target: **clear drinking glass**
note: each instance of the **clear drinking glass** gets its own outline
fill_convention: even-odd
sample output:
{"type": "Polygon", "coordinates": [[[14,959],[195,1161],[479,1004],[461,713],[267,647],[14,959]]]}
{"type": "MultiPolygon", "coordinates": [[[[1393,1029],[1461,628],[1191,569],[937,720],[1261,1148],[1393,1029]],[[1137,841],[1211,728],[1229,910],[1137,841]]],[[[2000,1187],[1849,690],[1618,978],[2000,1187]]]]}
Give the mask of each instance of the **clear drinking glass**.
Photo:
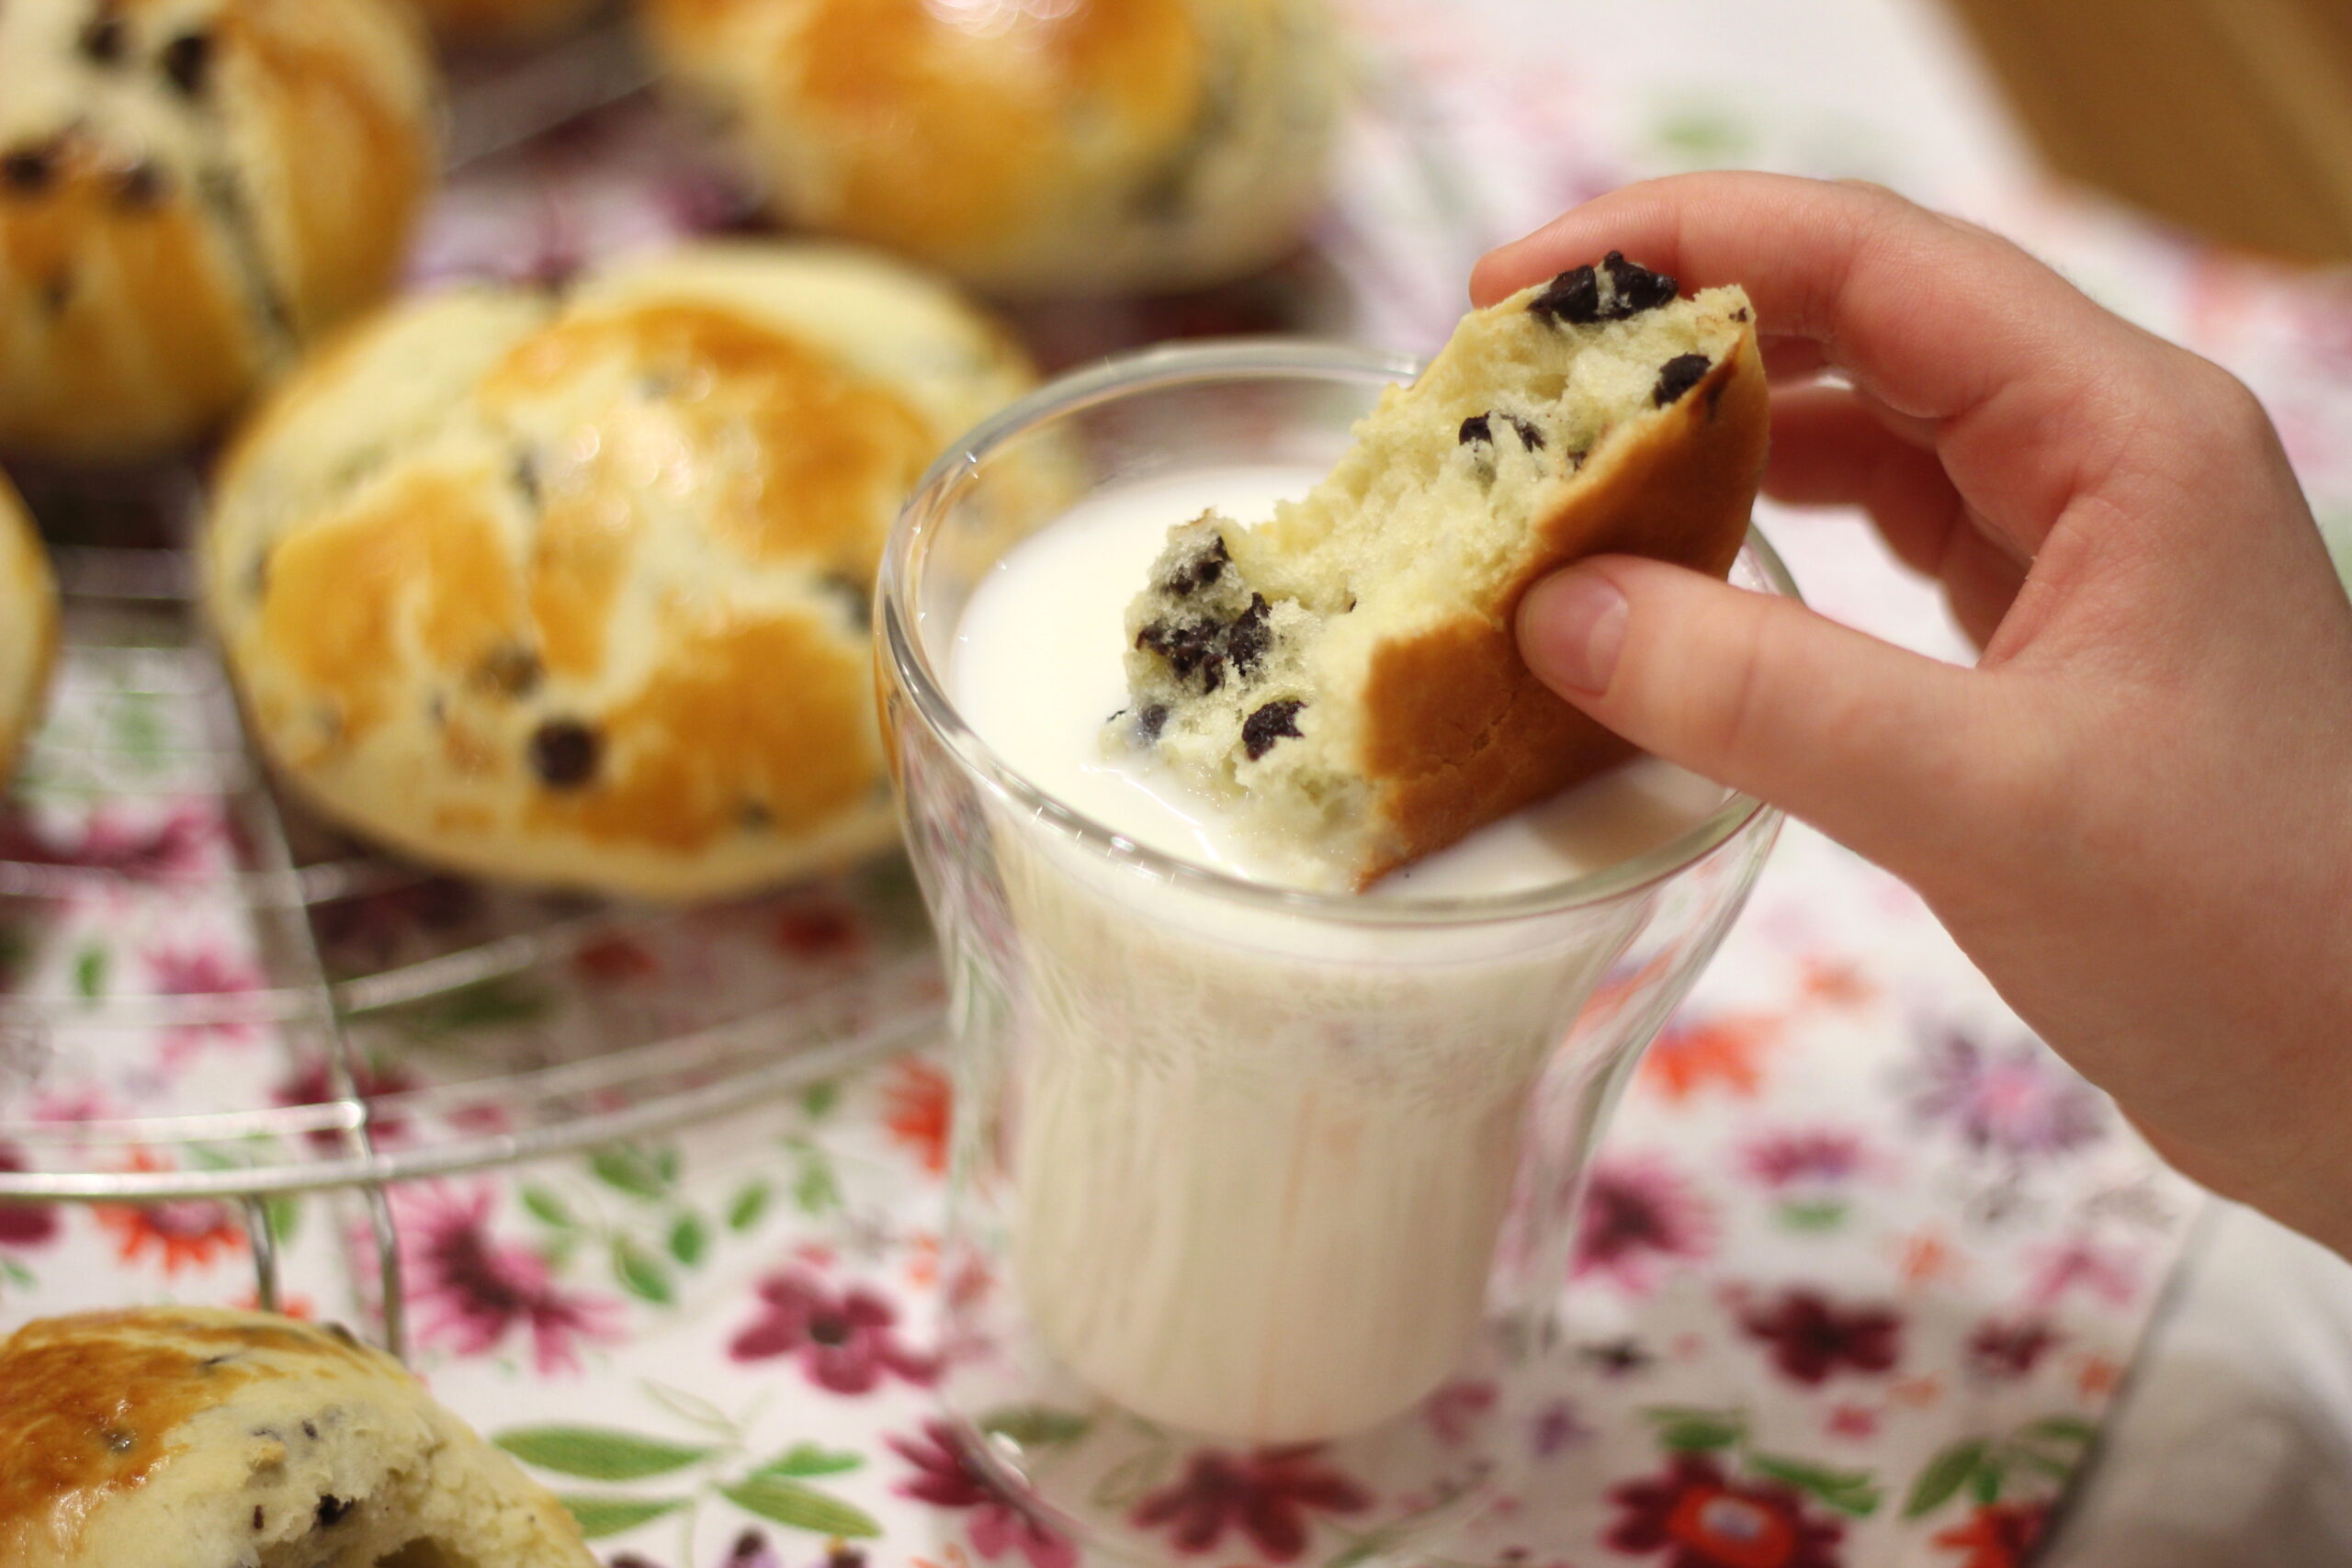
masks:
{"type": "MultiPolygon", "coordinates": [[[[1330,462],[1385,385],[1414,374],[1412,361],[1347,348],[1257,340],[1148,351],[1064,378],[979,428],[926,476],[889,543],[879,593],[882,704],[909,842],[951,974],[955,1108],[942,1396],[967,1452],[1041,1528],[1127,1560],[1360,1562],[1418,1540],[1510,1481],[1550,1350],[1588,1156],[1637,1055],[1715,950],[1777,833],[1776,813],[1729,791],[1699,825],[1605,869],[1530,893],[1441,900],[1308,894],[1245,882],[1133,845],[1014,774],[965,723],[948,694],[956,626],[972,589],[1011,547],[1081,500],[1129,483],[1238,464],[1330,462]]],[[[1752,533],[1732,580],[1762,592],[1794,593],[1770,548],[1752,533]]]]}

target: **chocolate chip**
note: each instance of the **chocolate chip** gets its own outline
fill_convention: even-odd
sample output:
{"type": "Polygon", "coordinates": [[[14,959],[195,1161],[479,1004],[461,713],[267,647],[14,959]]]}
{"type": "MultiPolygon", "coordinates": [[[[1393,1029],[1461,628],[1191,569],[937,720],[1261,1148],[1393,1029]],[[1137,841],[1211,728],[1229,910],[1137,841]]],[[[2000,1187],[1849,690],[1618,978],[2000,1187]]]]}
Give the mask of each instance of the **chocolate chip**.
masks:
{"type": "Polygon", "coordinates": [[[1210,546],[1187,562],[1180,564],[1160,585],[1160,591],[1173,597],[1185,597],[1217,581],[1230,558],[1224,537],[1217,536],[1210,546]]]}
{"type": "Polygon", "coordinates": [[[213,41],[209,33],[192,31],[173,39],[164,49],[160,57],[161,68],[172,85],[183,96],[191,99],[198,98],[206,92],[213,62],[213,41]]]}
{"type": "Polygon", "coordinates": [[[1743,306],[1732,312],[1730,319],[1736,322],[1746,323],[1751,319],[1750,310],[1747,307],[1743,306]]]}
{"type": "Polygon", "coordinates": [[[1621,252],[1609,251],[1602,265],[1608,273],[1615,296],[1611,308],[1611,319],[1621,319],[1673,302],[1679,294],[1679,283],[1672,276],[1657,273],[1625,260],[1621,252]]]}
{"type": "MultiPolygon", "coordinates": [[[[1522,448],[1529,451],[1542,450],[1546,443],[1543,432],[1532,421],[1515,414],[1502,412],[1500,416],[1515,434],[1522,448]]],[[[1498,416],[1492,410],[1488,413],[1471,417],[1463,422],[1457,438],[1459,444],[1493,443],[1492,420],[1498,416]]]]}
{"type": "Polygon", "coordinates": [[[165,173],[151,160],[141,159],[116,172],[112,191],[118,205],[130,210],[149,210],[160,205],[168,190],[169,181],[165,173]]]}
{"type": "Polygon", "coordinates": [[[1652,396],[1655,406],[1663,407],[1679,400],[1705,375],[1712,363],[1706,354],[1691,353],[1674,356],[1662,366],[1652,396]]]}
{"type": "Polygon", "coordinates": [[[1145,706],[1138,714],[1135,727],[1136,738],[1145,744],[1156,743],[1163,732],[1169,715],[1169,708],[1164,704],[1152,704],[1145,706]]]}
{"type": "Polygon", "coordinates": [[[1148,624],[1138,634],[1136,647],[1162,658],[1180,680],[1191,680],[1197,672],[1203,681],[1202,691],[1213,692],[1222,684],[1224,656],[1218,646],[1220,629],[1215,622],[1203,617],[1179,622],[1163,619],[1148,624]]]}
{"type": "Polygon", "coordinates": [[[728,1560],[729,1568],[746,1568],[766,1551],[767,1543],[763,1532],[755,1529],[745,1529],[741,1532],[732,1544],[728,1560]]]}
{"type": "Polygon", "coordinates": [[[306,1419],[300,1423],[300,1428],[305,1438],[312,1442],[318,1439],[319,1435],[316,1426],[310,1420],[306,1419]]]}
{"type": "Polygon", "coordinates": [[[117,63],[123,54],[125,39],[122,18],[107,5],[85,24],[78,36],[77,41],[81,53],[92,62],[106,65],[117,63]]]}
{"type": "Polygon", "coordinates": [[[1557,323],[1589,324],[1600,319],[1600,303],[1598,278],[1593,267],[1586,265],[1562,272],[1529,306],[1530,312],[1557,323]]]}
{"type": "Polygon", "coordinates": [[[334,1526],[348,1515],[354,1506],[351,1502],[330,1495],[321,1495],[314,1516],[316,1527],[323,1529],[334,1526]]]}
{"type": "Polygon", "coordinates": [[[602,748],[601,737],[595,729],[573,720],[557,719],[541,724],[529,739],[528,754],[532,769],[552,789],[573,789],[590,783],[597,770],[602,748]]]}
{"type": "Polygon", "coordinates": [[[1588,265],[1563,272],[1529,305],[1530,311],[1560,323],[1579,324],[1622,320],[1674,301],[1679,287],[1674,278],[1627,261],[1619,251],[1610,251],[1598,270],[1588,265]],[[1606,300],[1602,297],[1600,272],[1605,272],[1609,288],[1606,300]]]}
{"type": "Polygon", "coordinates": [[[1248,716],[1243,724],[1241,732],[1247,756],[1251,761],[1260,760],[1280,739],[1302,737],[1294,720],[1306,703],[1295,700],[1279,700],[1267,703],[1248,716]]]}
{"type": "Polygon", "coordinates": [[[526,449],[515,452],[510,465],[509,480],[522,496],[527,505],[536,510],[541,505],[542,495],[537,461],[533,453],[526,449]]]}
{"type": "Polygon", "coordinates": [[[852,622],[862,631],[870,629],[872,623],[872,593],[869,585],[844,573],[827,573],[819,580],[820,587],[840,601],[852,622]]]}
{"type": "Polygon", "coordinates": [[[829,1551],[824,1568],[866,1568],[867,1559],[864,1552],[858,1549],[846,1545],[836,1545],[829,1551]]]}
{"type": "Polygon", "coordinates": [[[266,1519],[264,1505],[257,1504],[254,1506],[251,1517],[251,1529],[257,1534],[265,1529],[266,1519]]]}
{"type": "Polygon", "coordinates": [[[0,155],[0,185],[12,194],[37,195],[47,189],[53,182],[57,172],[58,152],[54,144],[21,146],[0,155]]]}
{"type": "Polygon", "coordinates": [[[198,1370],[208,1371],[212,1371],[235,1359],[233,1353],[225,1353],[203,1359],[198,1364],[198,1370]]]}
{"type": "Polygon", "coordinates": [[[1250,675],[1272,644],[1272,634],[1269,626],[1270,606],[1262,595],[1253,593],[1250,605],[1233,623],[1227,635],[1227,652],[1239,675],[1245,678],[1250,675]]]}
{"type": "Polygon", "coordinates": [[[71,272],[60,271],[50,276],[40,286],[40,300],[45,313],[52,317],[62,314],[72,299],[74,288],[74,279],[71,272]]]}
{"type": "Polygon", "coordinates": [[[544,664],[534,650],[521,644],[506,643],[494,648],[475,666],[474,682],[499,695],[517,701],[526,698],[539,687],[545,673],[544,664]]]}

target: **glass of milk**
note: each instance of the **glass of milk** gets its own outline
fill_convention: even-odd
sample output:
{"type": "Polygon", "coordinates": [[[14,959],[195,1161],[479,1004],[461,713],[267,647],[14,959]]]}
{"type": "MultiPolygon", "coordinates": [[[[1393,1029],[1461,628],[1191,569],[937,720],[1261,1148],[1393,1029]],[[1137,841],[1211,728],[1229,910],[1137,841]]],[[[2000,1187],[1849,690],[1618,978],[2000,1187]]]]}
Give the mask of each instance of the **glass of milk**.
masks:
{"type": "MultiPolygon", "coordinates": [[[[1101,739],[1125,698],[1121,617],[1168,528],[1212,504],[1245,523],[1306,488],[1346,446],[1350,426],[1413,362],[1353,349],[1261,340],[1153,350],[1067,376],[977,430],[927,475],[889,544],[878,593],[882,702],[906,830],[949,966],[956,1094],[943,1398],[968,1454],[1035,1528],[1129,1561],[1360,1562],[1427,1542],[1513,1485],[1553,1348],[1583,1170],[1636,1056],[1716,948],[1771,844],[1779,819],[1758,802],[1646,760],[1494,828],[1362,895],[1300,891],[1276,856],[1226,831],[1219,812],[1101,739]]],[[[1732,580],[1758,592],[1794,593],[1770,547],[1752,534],[1732,580]]]]}

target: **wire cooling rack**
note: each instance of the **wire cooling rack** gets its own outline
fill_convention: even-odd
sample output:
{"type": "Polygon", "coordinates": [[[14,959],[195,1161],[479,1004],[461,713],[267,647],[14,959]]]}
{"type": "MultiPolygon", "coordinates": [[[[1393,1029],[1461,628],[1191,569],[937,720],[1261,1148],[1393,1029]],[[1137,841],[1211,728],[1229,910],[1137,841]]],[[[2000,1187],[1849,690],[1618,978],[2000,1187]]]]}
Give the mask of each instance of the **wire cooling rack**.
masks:
{"type": "MultiPolygon", "coordinates": [[[[281,1299],[281,1206],[292,1193],[347,1191],[364,1207],[356,1298],[394,1355],[407,1348],[392,1185],[649,1136],[783,1096],[936,1031],[944,994],[910,872],[897,856],[759,898],[691,909],[654,908],[480,886],[386,858],[334,833],[275,788],[248,741],[223,667],[200,628],[186,539],[202,493],[193,464],[131,474],[17,474],[51,538],[67,613],[48,716],[0,812],[0,1201],[227,1202],[242,1216],[262,1306],[281,1299]]],[[[652,74],[617,22],[526,57],[453,62],[449,181],[422,248],[423,272],[554,277],[646,231],[739,227],[752,205],[697,137],[647,93],[652,74]],[[619,165],[635,197],[596,184],[619,165]]],[[[1434,342],[1452,320],[1470,259],[1490,239],[1413,83],[1365,51],[1335,200],[1306,251],[1264,277],[1181,299],[1028,305],[1012,321],[1046,368],[1170,336],[1265,330],[1434,342]]]]}

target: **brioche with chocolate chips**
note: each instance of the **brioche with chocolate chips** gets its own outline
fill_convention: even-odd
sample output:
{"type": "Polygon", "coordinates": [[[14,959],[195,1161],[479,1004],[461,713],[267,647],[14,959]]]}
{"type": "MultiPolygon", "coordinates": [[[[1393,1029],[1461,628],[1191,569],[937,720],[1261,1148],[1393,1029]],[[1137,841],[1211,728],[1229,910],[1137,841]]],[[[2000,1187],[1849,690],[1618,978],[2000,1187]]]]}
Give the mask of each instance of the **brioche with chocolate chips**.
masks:
{"type": "Polygon", "coordinates": [[[400,1365],[342,1331],[264,1314],[194,1308],[151,1308],[35,1320],[0,1345],[0,1562],[17,1568],[584,1568],[594,1564],[571,1517],[513,1462],[436,1404],[400,1365]]]}
{"type": "Polygon", "coordinates": [[[8,780],[23,743],[40,718],[54,649],[58,617],[57,597],[45,551],[11,485],[0,475],[0,785],[8,780]]]}
{"type": "Polygon", "coordinates": [[[641,0],[650,36],[679,88],[732,126],[777,215],[788,222],[888,246],[996,292],[1053,294],[1197,287],[1251,273],[1289,251],[1324,192],[1342,83],[1341,51],[1328,0],[1056,0],[1055,5],[944,4],[910,0],[641,0]]]}
{"type": "Polygon", "coordinates": [[[422,859],[487,876],[662,899],[720,895],[777,881],[878,849],[895,837],[875,713],[868,601],[883,543],[902,498],[949,439],[1033,384],[1029,363],[1003,331],[927,277],[881,257],[832,245],[703,244],[587,279],[563,299],[516,289],[467,288],[404,304],[365,326],[297,375],[266,406],[226,459],[203,549],[207,602],[258,739],[285,778],[329,816],[422,859]]]}
{"type": "Polygon", "coordinates": [[[1584,555],[1628,551],[1725,575],[1741,545],[1766,451],[1767,394],[1749,305],[1736,287],[1679,299],[1676,282],[1611,254],[1466,317],[1441,354],[1409,387],[1390,388],[1329,476],[1264,524],[1245,529],[1213,513],[1177,527],[1126,616],[1131,706],[1113,720],[1106,745],[1148,747],[1190,784],[1245,802],[1247,824],[1331,886],[1357,887],[1631,755],[1631,747],[1543,687],[1518,657],[1511,624],[1521,594],[1540,577],[1584,555]]]}
{"type": "Polygon", "coordinates": [[[435,165],[433,73],[420,28],[393,0],[7,0],[0,6],[0,449],[72,461],[152,457],[203,434],[309,340],[381,297],[390,285],[435,165]]]}

